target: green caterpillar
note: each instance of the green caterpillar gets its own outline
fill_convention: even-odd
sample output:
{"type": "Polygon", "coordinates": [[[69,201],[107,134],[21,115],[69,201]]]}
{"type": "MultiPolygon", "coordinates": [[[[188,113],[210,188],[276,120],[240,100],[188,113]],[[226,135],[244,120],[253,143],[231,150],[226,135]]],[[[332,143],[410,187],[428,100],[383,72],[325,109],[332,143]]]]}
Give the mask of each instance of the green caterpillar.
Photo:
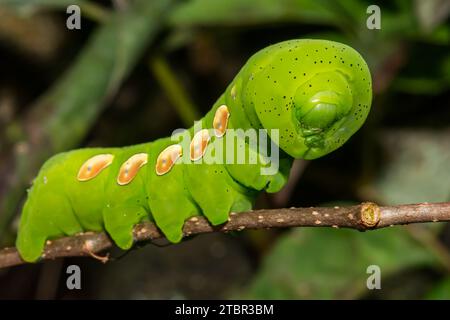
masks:
{"type": "Polygon", "coordinates": [[[337,42],[305,39],[287,41],[270,46],[252,56],[210,110],[200,122],[202,131],[194,127],[184,132],[194,137],[188,145],[183,134],[138,145],[120,148],[92,148],[75,150],[55,155],[45,163],[34,181],[23,209],[17,241],[17,247],[23,259],[30,262],[36,261],[41,256],[46,240],[87,231],[106,231],[120,248],[129,249],[133,243],[132,229],[134,225],[144,220],[154,221],[170,242],[177,243],[183,238],[182,227],[186,219],[203,214],[214,226],[227,221],[229,213],[249,210],[259,191],[276,192],[285,184],[293,158],[316,159],[340,147],[362,126],[369,112],[372,96],[370,72],[364,60],[354,49],[337,42]],[[272,143],[271,151],[264,154],[249,143],[247,137],[231,135],[232,129],[266,129],[272,143]],[[277,170],[271,174],[261,175],[261,169],[268,168],[268,154],[277,152],[277,144],[281,150],[277,170]],[[242,163],[235,159],[239,149],[256,158],[256,163],[242,163]],[[219,156],[219,148],[232,140],[235,142],[231,162],[229,148],[219,156]],[[208,154],[218,157],[223,163],[206,163],[202,160],[208,154]]]}

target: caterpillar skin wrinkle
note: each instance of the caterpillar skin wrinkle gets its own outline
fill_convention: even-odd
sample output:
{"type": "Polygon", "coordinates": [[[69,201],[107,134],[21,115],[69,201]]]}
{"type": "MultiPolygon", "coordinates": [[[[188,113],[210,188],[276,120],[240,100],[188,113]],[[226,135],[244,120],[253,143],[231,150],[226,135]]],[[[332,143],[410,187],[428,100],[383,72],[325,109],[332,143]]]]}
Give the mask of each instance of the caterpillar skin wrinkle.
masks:
{"type": "MultiPolygon", "coordinates": [[[[46,240],[88,231],[106,231],[120,249],[129,249],[133,244],[132,227],[144,220],[154,221],[170,242],[177,243],[183,238],[182,228],[186,219],[203,214],[213,226],[226,222],[230,212],[241,212],[251,209],[253,201],[260,191],[277,192],[285,185],[293,158],[314,159],[330,153],[341,146],[362,126],[369,112],[372,98],[371,77],[368,67],[363,58],[352,48],[340,43],[324,40],[301,39],[282,42],[263,49],[251,57],[210,110],[201,120],[202,130],[194,132],[195,126],[187,130],[193,138],[188,148],[168,137],[147,143],[120,148],[87,148],[57,154],[44,164],[29,191],[22,213],[16,245],[23,259],[29,262],[37,261],[42,253],[46,240]],[[264,160],[253,163],[205,163],[201,161],[206,154],[214,152],[219,143],[225,144],[231,135],[227,129],[267,129],[269,136],[278,128],[280,156],[278,171],[271,175],[261,175],[260,169],[269,165],[264,160]]],[[[264,157],[243,138],[237,143],[250,154],[264,157]]]]}

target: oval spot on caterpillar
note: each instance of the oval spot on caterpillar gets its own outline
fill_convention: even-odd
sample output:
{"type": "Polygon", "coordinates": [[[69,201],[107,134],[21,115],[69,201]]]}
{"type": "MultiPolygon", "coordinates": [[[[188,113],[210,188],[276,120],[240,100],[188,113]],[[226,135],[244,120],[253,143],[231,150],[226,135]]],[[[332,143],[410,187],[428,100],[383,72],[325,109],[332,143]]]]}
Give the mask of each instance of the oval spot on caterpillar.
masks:
{"type": "Polygon", "coordinates": [[[236,98],[237,92],[236,85],[233,85],[232,90],[231,88],[230,94],[233,100],[237,99],[236,98]]]}
{"type": "Polygon", "coordinates": [[[228,108],[226,105],[222,105],[216,110],[213,122],[213,124],[215,136],[220,138],[221,137],[225,134],[227,127],[228,123],[228,119],[230,115],[228,108]]]}
{"type": "Polygon", "coordinates": [[[171,145],[164,149],[159,155],[156,161],[155,169],[157,175],[163,175],[170,171],[173,166],[178,159],[182,154],[182,148],[180,145],[176,144],[175,145],[171,145]]]}
{"type": "Polygon", "coordinates": [[[77,177],[78,181],[87,181],[97,176],[100,172],[111,164],[113,160],[114,156],[111,154],[100,154],[90,158],[83,163],[79,170],[77,177]]]}
{"type": "Polygon", "coordinates": [[[137,174],[140,168],[146,164],[147,164],[148,156],[146,153],[140,153],[132,156],[121,165],[117,179],[117,183],[120,185],[125,185],[131,182],[137,174]]]}
{"type": "Polygon", "coordinates": [[[210,136],[207,129],[202,129],[194,135],[190,145],[190,158],[192,161],[196,161],[202,158],[206,150],[206,148],[210,140],[210,136]]]}

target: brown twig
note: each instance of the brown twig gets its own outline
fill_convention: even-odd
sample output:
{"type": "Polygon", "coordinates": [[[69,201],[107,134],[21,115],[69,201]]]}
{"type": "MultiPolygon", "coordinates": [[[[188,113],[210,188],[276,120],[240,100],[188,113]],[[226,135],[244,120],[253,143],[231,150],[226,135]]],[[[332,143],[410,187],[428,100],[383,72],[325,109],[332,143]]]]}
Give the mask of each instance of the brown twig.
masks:
{"type": "MultiPolygon", "coordinates": [[[[321,227],[350,228],[362,231],[383,228],[389,226],[416,223],[450,221],[450,202],[444,203],[427,203],[381,207],[374,203],[363,203],[357,206],[341,207],[331,207],[276,209],[269,209],[256,210],[239,214],[231,213],[229,221],[219,226],[211,226],[204,217],[194,217],[186,221],[183,230],[185,236],[214,232],[220,232],[241,231],[245,229],[256,229],[282,227],[321,227]]],[[[106,262],[108,257],[100,257],[96,254],[112,247],[113,243],[104,232],[88,232],[47,242],[41,259],[54,259],[59,257],[80,256],[86,256],[99,257],[102,262],[106,262]]],[[[134,226],[134,237],[136,241],[146,241],[159,239],[164,237],[160,230],[152,222],[145,222],[134,226]]],[[[0,268],[23,264],[24,262],[15,248],[5,248],[0,250],[0,268]]]]}

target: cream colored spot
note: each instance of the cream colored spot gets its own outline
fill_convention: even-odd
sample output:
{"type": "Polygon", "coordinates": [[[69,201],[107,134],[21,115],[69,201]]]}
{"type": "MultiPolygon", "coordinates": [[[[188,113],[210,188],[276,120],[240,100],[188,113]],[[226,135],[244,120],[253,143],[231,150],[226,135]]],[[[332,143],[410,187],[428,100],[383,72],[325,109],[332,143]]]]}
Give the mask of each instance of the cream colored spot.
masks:
{"type": "Polygon", "coordinates": [[[233,100],[235,100],[237,95],[237,92],[236,85],[233,85],[232,90],[231,88],[230,94],[233,100]]]}
{"type": "Polygon", "coordinates": [[[97,176],[100,172],[111,164],[113,160],[114,156],[111,154],[100,154],[90,158],[83,163],[79,170],[77,177],[78,181],[87,181],[97,176]]]}
{"type": "Polygon", "coordinates": [[[203,129],[196,133],[193,138],[190,145],[190,158],[192,161],[196,161],[202,158],[206,150],[206,148],[210,140],[210,136],[207,129],[203,129]]]}
{"type": "Polygon", "coordinates": [[[222,105],[216,110],[213,122],[214,132],[216,137],[222,137],[225,133],[227,129],[228,124],[228,120],[230,116],[230,114],[226,105],[222,105]]]}
{"type": "Polygon", "coordinates": [[[131,182],[137,174],[140,168],[147,164],[148,158],[147,153],[140,153],[132,156],[122,164],[119,170],[119,173],[117,177],[117,183],[120,185],[125,185],[131,182]]]}
{"type": "Polygon", "coordinates": [[[162,151],[159,155],[156,161],[155,169],[157,175],[163,175],[170,171],[173,166],[176,162],[182,155],[182,149],[181,145],[175,144],[169,146],[162,151]]]}

